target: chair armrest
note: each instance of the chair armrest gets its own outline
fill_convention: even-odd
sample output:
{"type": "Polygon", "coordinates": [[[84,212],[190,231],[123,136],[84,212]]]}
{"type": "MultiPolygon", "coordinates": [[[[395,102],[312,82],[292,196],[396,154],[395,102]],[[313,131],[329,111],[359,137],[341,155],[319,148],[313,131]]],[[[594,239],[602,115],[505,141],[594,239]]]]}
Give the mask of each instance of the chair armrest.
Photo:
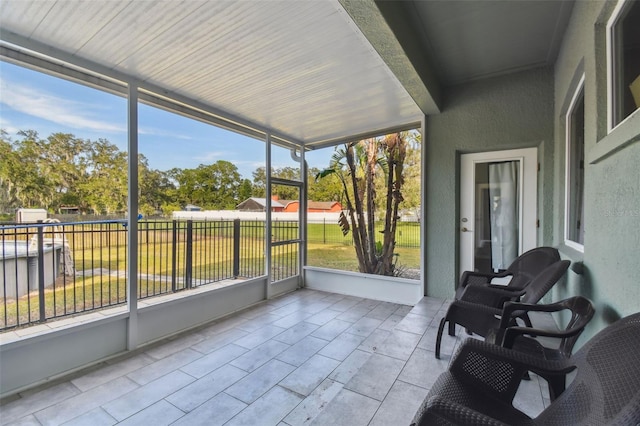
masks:
{"type": "Polygon", "coordinates": [[[468,302],[481,304],[501,309],[506,301],[511,301],[516,299],[524,292],[506,290],[497,286],[483,286],[473,285],[471,286],[467,286],[461,294],[459,299],[468,302]]]}
{"type": "Polygon", "coordinates": [[[507,327],[504,331],[501,342],[495,342],[506,348],[512,348],[517,337],[526,335],[551,337],[556,338],[564,338],[573,336],[582,332],[582,329],[577,328],[569,330],[552,331],[526,327],[513,326],[511,327],[507,327]]]}
{"type": "Polygon", "coordinates": [[[449,367],[449,372],[459,380],[474,387],[479,391],[493,398],[510,404],[526,371],[531,371],[542,376],[557,375],[565,375],[576,368],[571,359],[551,360],[546,360],[539,357],[516,351],[475,339],[467,339],[459,349],[449,367]]]}
{"type": "Polygon", "coordinates": [[[512,292],[517,292],[524,293],[524,289],[527,287],[521,287],[511,286],[496,284],[487,284],[486,287],[504,290],[512,292]]]}
{"type": "Polygon", "coordinates": [[[440,424],[444,421],[454,425],[475,425],[498,426],[506,426],[506,424],[467,407],[448,400],[438,396],[433,396],[424,402],[410,426],[426,426],[434,424],[440,424]]]}
{"type": "Polygon", "coordinates": [[[546,304],[532,304],[513,301],[508,301],[503,304],[500,325],[500,329],[506,329],[517,317],[521,317],[524,313],[531,312],[555,312],[567,309],[565,306],[560,303],[546,304]]]}
{"type": "Polygon", "coordinates": [[[515,323],[515,319],[529,312],[556,312],[568,309],[562,302],[547,304],[530,304],[510,301],[504,304],[499,328],[504,330],[502,338],[502,342],[495,342],[507,348],[512,348],[516,337],[524,335],[552,337],[555,338],[564,338],[573,336],[581,333],[583,328],[572,328],[568,330],[547,330],[529,327],[508,326],[515,323]]]}
{"type": "Polygon", "coordinates": [[[459,287],[462,288],[468,285],[473,285],[480,282],[484,285],[490,283],[492,279],[497,278],[501,278],[513,275],[507,270],[497,273],[484,273],[472,271],[464,271],[459,281],[459,287]]]}
{"type": "Polygon", "coordinates": [[[498,318],[501,314],[501,309],[483,304],[468,301],[464,300],[456,300],[451,303],[450,308],[454,307],[461,312],[483,313],[498,318]]]}

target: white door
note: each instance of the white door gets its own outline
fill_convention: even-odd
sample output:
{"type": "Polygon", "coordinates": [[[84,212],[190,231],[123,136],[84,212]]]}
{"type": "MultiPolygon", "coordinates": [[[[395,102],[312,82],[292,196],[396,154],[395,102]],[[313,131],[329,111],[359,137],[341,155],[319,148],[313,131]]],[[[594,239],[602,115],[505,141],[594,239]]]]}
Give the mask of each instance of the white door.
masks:
{"type": "Polygon", "coordinates": [[[458,229],[460,233],[460,273],[467,270],[485,272],[505,269],[517,255],[537,246],[537,148],[522,149],[469,154],[462,154],[461,159],[460,223],[458,229]]]}

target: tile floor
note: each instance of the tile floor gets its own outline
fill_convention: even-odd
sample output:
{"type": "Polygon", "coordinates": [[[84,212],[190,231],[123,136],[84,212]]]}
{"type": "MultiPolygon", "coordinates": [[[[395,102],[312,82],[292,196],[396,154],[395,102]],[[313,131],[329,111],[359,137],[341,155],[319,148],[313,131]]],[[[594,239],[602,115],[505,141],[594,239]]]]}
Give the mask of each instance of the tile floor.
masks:
{"type": "MultiPolygon", "coordinates": [[[[408,425],[416,410],[439,374],[444,371],[461,337],[443,337],[442,360],[436,360],[433,351],[438,322],[446,310],[447,303],[441,299],[424,298],[415,307],[309,290],[300,290],[252,307],[226,318],[115,360],[106,362],[51,386],[25,392],[0,406],[0,423],[14,425],[208,425],[258,425],[262,426],[333,425],[408,425]]],[[[516,406],[531,415],[540,411],[545,403],[546,388],[535,375],[531,381],[523,383],[515,402],[516,406]]]]}

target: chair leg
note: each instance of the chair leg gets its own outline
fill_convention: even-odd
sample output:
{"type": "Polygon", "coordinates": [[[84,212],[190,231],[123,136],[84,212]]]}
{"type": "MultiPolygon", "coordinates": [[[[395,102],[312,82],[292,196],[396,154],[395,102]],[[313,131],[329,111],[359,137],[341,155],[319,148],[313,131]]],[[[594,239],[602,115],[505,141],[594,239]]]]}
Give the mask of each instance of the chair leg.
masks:
{"type": "Polygon", "coordinates": [[[455,336],[455,326],[456,326],[455,322],[449,321],[449,323],[448,332],[449,336],[455,336]]]}
{"type": "Polygon", "coordinates": [[[549,388],[550,400],[553,401],[563,393],[565,389],[565,376],[556,376],[547,378],[548,386],[549,388]]]}
{"type": "Polygon", "coordinates": [[[524,320],[525,326],[529,328],[533,328],[532,322],[531,321],[527,313],[525,313],[521,318],[524,320]]]}
{"type": "Polygon", "coordinates": [[[445,317],[441,319],[439,326],[436,340],[435,355],[436,359],[440,359],[441,340],[442,338],[443,333],[445,324],[447,320],[447,318],[445,317]]]}

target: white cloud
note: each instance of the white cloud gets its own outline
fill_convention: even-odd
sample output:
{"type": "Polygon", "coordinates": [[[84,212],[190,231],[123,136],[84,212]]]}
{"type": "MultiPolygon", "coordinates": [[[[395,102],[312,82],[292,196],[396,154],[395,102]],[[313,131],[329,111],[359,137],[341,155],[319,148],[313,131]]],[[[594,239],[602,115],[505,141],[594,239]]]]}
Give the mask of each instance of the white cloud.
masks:
{"type": "Polygon", "coordinates": [[[0,128],[4,130],[11,136],[13,136],[17,134],[17,133],[21,130],[11,124],[5,117],[0,116],[0,128]]]}
{"type": "Polygon", "coordinates": [[[235,164],[240,165],[246,165],[253,168],[254,169],[256,169],[260,167],[265,167],[265,162],[263,161],[242,161],[238,162],[235,162],[235,164]]]}
{"type": "Polygon", "coordinates": [[[0,90],[2,94],[0,102],[16,111],[72,128],[104,132],[126,132],[125,126],[112,123],[95,118],[92,112],[96,109],[95,105],[89,104],[60,97],[17,83],[8,81],[0,78],[0,90]]]}
{"type": "Polygon", "coordinates": [[[207,163],[212,162],[226,158],[223,157],[227,156],[227,158],[230,154],[229,152],[221,151],[211,151],[207,152],[204,152],[197,156],[194,156],[193,159],[202,163],[207,163]]]}
{"type": "Polygon", "coordinates": [[[149,127],[139,127],[139,134],[145,135],[165,137],[170,138],[184,140],[193,140],[193,137],[186,135],[178,133],[173,133],[165,131],[161,129],[149,127]]]}

